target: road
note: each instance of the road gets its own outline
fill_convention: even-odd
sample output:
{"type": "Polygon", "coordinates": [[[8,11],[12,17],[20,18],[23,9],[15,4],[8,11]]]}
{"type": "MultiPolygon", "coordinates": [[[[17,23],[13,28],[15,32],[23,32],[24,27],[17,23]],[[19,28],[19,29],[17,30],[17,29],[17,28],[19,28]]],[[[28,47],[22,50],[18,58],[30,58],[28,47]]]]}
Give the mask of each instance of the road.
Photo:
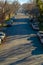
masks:
{"type": "Polygon", "coordinates": [[[19,14],[15,16],[15,20],[16,19],[13,24],[13,26],[6,29],[7,34],[5,35],[9,35],[8,36],[6,40],[6,42],[1,45],[0,46],[0,65],[43,65],[43,49],[42,45],[41,45],[39,40],[36,34],[38,32],[36,31],[35,31],[31,28],[30,23],[28,16],[27,16],[23,14],[19,14]]]}

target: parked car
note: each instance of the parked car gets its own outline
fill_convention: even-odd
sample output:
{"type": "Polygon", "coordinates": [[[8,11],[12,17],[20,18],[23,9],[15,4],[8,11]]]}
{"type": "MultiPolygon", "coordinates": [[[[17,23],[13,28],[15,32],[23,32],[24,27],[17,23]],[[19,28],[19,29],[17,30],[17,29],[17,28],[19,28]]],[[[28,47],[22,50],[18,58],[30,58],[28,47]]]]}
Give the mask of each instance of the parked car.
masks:
{"type": "Polygon", "coordinates": [[[43,44],[43,31],[39,31],[37,34],[37,35],[39,38],[42,44],[43,44]]]}
{"type": "Polygon", "coordinates": [[[30,17],[30,22],[34,21],[33,20],[33,17],[30,17]]]}
{"type": "Polygon", "coordinates": [[[10,21],[9,21],[5,23],[5,27],[11,27],[12,26],[12,22],[10,21]]]}
{"type": "Polygon", "coordinates": [[[11,20],[10,20],[11,24],[15,21],[11,20]]]}
{"type": "Polygon", "coordinates": [[[11,24],[7,24],[6,28],[7,27],[11,27],[12,25],[11,24]]]}
{"type": "Polygon", "coordinates": [[[11,22],[14,22],[15,20],[14,16],[12,19],[11,17],[11,22]]]}
{"type": "Polygon", "coordinates": [[[0,45],[2,42],[2,40],[3,42],[6,36],[5,33],[1,32],[0,33],[0,45]]]}
{"type": "Polygon", "coordinates": [[[31,24],[33,29],[35,30],[39,30],[38,23],[33,23],[31,24]]]}

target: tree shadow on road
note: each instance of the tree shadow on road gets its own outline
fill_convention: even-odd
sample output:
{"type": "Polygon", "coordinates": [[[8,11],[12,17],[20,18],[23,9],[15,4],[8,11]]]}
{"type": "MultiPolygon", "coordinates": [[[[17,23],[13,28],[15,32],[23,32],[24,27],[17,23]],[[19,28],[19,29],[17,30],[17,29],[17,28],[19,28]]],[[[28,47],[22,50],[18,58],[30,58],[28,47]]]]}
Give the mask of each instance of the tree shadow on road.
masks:
{"type": "Polygon", "coordinates": [[[43,65],[43,63],[41,64],[42,65],[43,65]]]}
{"type": "MultiPolygon", "coordinates": [[[[10,38],[8,38],[9,41],[8,42],[11,42],[12,40],[15,40],[15,39],[22,39],[22,38],[26,38],[27,39],[27,41],[30,41],[31,40],[31,43],[20,44],[13,47],[9,49],[5,49],[5,50],[4,49],[2,53],[0,53],[0,62],[3,62],[6,61],[7,58],[15,58],[17,56],[17,57],[20,56],[19,59],[16,60],[16,61],[13,62],[10,62],[10,64],[9,65],[16,65],[22,63],[22,62],[27,62],[27,61],[29,62],[33,60],[33,58],[29,58],[29,57],[31,57],[32,54],[34,56],[34,55],[40,55],[40,54],[43,54],[43,49],[42,49],[42,46],[41,46],[39,41],[37,37],[37,36],[32,36],[37,33],[32,30],[32,28],[28,24],[19,24],[19,25],[16,25],[6,30],[8,30],[8,33],[7,33],[9,36],[12,36],[10,38]],[[33,47],[35,47],[35,49],[33,50],[33,47]],[[27,54],[26,56],[24,56],[25,54],[27,54]],[[17,35],[18,37],[15,37],[17,35]],[[19,37],[19,34],[21,37],[19,37]],[[27,60],[28,57],[28,60],[27,60]],[[22,36],[22,35],[24,35],[22,36]],[[28,36],[28,35],[30,35],[28,36]],[[30,52],[32,52],[30,53],[30,52]],[[22,55],[24,55],[22,56],[22,55]],[[27,39],[28,38],[28,39],[27,39]],[[27,54],[28,53],[28,54],[27,54]],[[21,57],[21,58],[20,58],[21,57]]],[[[24,22],[26,21],[27,22],[27,20],[24,21],[24,20],[22,20],[24,22]]],[[[16,21],[19,22],[19,20],[16,21]]],[[[20,21],[21,21],[21,20],[20,21]]],[[[16,43],[15,43],[16,44],[16,43]]]]}
{"type": "Polygon", "coordinates": [[[32,41],[32,44],[35,48],[32,52],[31,54],[34,55],[38,55],[43,54],[43,47],[40,42],[37,36],[33,37],[32,37],[29,39],[27,39],[32,41]]]}
{"type": "MultiPolygon", "coordinates": [[[[31,47],[31,44],[29,43],[29,44],[28,43],[18,45],[9,49],[3,50],[3,52],[2,53],[0,53],[0,62],[4,62],[7,58],[15,58],[17,56],[18,57],[20,55],[21,58],[20,59],[21,62],[23,61],[23,62],[26,61],[26,59],[28,56],[25,56],[26,53],[29,53],[31,49],[30,47],[31,47]],[[24,55],[23,57],[22,55],[24,55]],[[7,51],[5,52],[5,51],[7,51]]],[[[19,63],[19,59],[17,59],[18,60],[17,63],[19,63]]],[[[16,61],[15,64],[16,64],[16,61]]],[[[30,56],[30,55],[29,55],[30,56]]]]}
{"type": "Polygon", "coordinates": [[[14,40],[17,39],[16,37],[17,34],[19,38],[18,39],[23,37],[22,36],[20,38],[19,35],[23,35],[24,38],[27,35],[30,34],[31,30],[30,30],[29,25],[28,25],[29,19],[28,18],[25,18],[23,19],[23,18],[22,19],[17,19],[14,21],[17,22],[17,25],[14,25],[13,26],[6,29],[5,33],[6,33],[6,36],[8,36],[10,38],[6,39],[6,42],[10,42],[14,40]],[[24,22],[24,24],[18,24],[19,22],[24,22]],[[25,23],[25,22],[27,22],[25,23]],[[30,30],[30,31],[29,31],[30,30]],[[25,35],[25,36],[24,36],[25,35]]]}
{"type": "Polygon", "coordinates": [[[29,20],[29,18],[22,18],[18,19],[15,19],[16,22],[28,22],[29,20]]]}
{"type": "Polygon", "coordinates": [[[6,36],[10,36],[17,35],[27,35],[29,31],[27,31],[28,29],[28,23],[26,22],[29,22],[29,19],[25,18],[23,19],[16,19],[15,23],[17,23],[17,25],[14,25],[11,27],[6,28],[5,32],[6,34],[6,36]],[[23,22],[20,24],[18,23],[23,22]],[[23,23],[24,23],[24,24],[23,25],[23,23]],[[25,32],[25,33],[24,34],[24,32],[25,32]]]}

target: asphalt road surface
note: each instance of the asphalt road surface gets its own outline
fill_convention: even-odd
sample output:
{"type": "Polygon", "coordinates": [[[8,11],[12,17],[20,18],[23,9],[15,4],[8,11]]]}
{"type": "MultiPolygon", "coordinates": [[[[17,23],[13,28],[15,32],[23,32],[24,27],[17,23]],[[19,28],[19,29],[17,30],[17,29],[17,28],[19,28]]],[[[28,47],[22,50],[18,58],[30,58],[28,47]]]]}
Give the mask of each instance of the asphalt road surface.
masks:
{"type": "Polygon", "coordinates": [[[31,28],[30,23],[28,16],[20,14],[19,14],[15,16],[15,20],[12,27],[6,28],[6,30],[5,31],[7,36],[8,36],[5,42],[5,44],[4,42],[1,46],[0,44],[0,65],[43,65],[43,47],[40,42],[36,34],[38,32],[36,31],[35,31],[31,28]]]}

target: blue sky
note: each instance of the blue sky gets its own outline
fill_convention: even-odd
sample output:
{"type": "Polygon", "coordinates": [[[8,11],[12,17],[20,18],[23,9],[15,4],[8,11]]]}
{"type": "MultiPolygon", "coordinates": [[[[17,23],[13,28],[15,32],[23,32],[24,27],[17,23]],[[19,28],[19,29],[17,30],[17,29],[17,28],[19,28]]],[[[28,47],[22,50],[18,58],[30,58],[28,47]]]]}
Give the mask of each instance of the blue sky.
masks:
{"type": "Polygon", "coordinates": [[[21,4],[25,3],[29,0],[18,0],[21,4]]]}
{"type": "MultiPolygon", "coordinates": [[[[25,3],[29,1],[30,3],[30,0],[18,0],[20,3],[21,4],[25,3]]],[[[9,2],[13,2],[15,0],[8,0],[9,2]]]]}

